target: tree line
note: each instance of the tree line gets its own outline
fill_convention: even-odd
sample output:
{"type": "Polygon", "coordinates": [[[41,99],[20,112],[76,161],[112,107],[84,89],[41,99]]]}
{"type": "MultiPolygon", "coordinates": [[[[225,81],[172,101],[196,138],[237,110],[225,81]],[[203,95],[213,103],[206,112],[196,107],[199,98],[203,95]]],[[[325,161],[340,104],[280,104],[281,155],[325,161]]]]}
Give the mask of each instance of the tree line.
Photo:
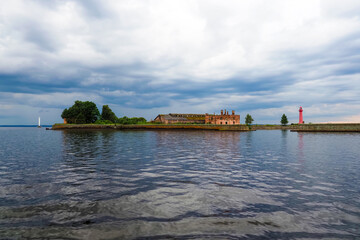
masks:
{"type": "Polygon", "coordinates": [[[139,124],[147,122],[145,118],[141,117],[137,118],[138,117],[129,118],[125,116],[121,118],[118,118],[108,105],[103,105],[101,115],[95,103],[88,101],[82,101],[76,100],[74,105],[70,107],[63,110],[61,117],[66,120],[67,123],[82,124],[87,124],[91,123],[100,124],[139,124]]]}

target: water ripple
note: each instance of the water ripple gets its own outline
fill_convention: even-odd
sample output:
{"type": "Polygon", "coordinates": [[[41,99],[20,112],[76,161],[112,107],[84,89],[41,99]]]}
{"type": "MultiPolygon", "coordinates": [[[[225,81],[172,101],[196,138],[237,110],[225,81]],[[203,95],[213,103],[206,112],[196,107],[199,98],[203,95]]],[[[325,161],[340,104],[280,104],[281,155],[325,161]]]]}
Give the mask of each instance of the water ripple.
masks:
{"type": "Polygon", "coordinates": [[[194,131],[44,131],[36,129],[2,129],[0,135],[9,140],[0,144],[0,234],[2,238],[27,239],[46,238],[91,239],[280,239],[328,238],[351,239],[360,237],[360,178],[359,149],[353,144],[360,141],[360,134],[303,134],[278,131],[236,132],[194,131]]]}

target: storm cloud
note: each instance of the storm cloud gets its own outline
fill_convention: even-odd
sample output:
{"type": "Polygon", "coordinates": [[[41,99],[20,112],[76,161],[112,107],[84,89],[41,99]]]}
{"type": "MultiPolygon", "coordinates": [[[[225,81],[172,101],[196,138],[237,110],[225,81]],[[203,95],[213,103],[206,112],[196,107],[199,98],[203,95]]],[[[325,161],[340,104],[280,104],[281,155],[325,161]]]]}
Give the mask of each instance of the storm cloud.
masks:
{"type": "Polygon", "coordinates": [[[75,100],[92,100],[100,106],[108,103],[119,116],[143,116],[149,119],[155,118],[158,113],[180,112],[189,113],[219,112],[222,108],[237,110],[243,116],[250,112],[257,123],[279,123],[281,115],[285,113],[291,122],[297,122],[297,110],[300,105],[304,108],[305,122],[348,121],[360,121],[360,5],[360,1],[338,0],[266,1],[262,0],[228,1],[203,0],[145,1],[105,1],[57,0],[53,1],[37,0],[14,0],[2,5],[0,12],[0,124],[27,124],[36,123],[37,116],[42,116],[44,123],[61,122],[60,114],[63,109],[72,105],[75,100]]]}

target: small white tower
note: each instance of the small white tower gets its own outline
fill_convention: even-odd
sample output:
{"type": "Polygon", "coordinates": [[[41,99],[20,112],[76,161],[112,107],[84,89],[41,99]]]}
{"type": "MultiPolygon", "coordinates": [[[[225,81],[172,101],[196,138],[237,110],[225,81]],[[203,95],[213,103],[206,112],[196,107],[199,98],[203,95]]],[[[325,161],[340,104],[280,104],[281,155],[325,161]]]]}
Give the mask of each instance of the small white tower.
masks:
{"type": "Polygon", "coordinates": [[[38,119],[38,128],[41,128],[40,120],[40,116],[38,119]]]}

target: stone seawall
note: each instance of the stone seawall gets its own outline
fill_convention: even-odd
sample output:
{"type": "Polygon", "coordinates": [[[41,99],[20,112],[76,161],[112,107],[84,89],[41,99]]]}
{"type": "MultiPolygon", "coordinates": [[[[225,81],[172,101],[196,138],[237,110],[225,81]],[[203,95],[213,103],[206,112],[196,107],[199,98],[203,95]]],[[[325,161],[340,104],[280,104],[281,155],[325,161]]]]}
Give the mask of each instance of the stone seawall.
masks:
{"type": "Polygon", "coordinates": [[[173,124],[166,124],[162,125],[158,124],[159,125],[154,124],[156,125],[119,125],[118,124],[117,129],[125,129],[123,130],[130,129],[165,129],[169,130],[174,129],[182,129],[187,130],[185,129],[194,130],[211,130],[232,131],[249,131],[250,129],[245,125],[207,125],[203,124],[199,125],[173,124]]]}
{"type": "Polygon", "coordinates": [[[250,126],[251,130],[289,130],[296,129],[297,127],[297,125],[288,125],[284,126],[280,125],[252,125],[250,126]]]}
{"type": "Polygon", "coordinates": [[[55,124],[52,126],[52,130],[56,130],[71,129],[116,129],[116,125],[114,124],[105,125],[103,124],[55,124]]]}
{"type": "Polygon", "coordinates": [[[325,124],[307,124],[295,125],[298,126],[294,129],[292,129],[292,131],[303,132],[360,132],[360,123],[339,124],[332,124],[329,123],[325,124]]]}
{"type": "Polygon", "coordinates": [[[245,125],[209,125],[201,124],[197,125],[189,124],[155,124],[133,125],[119,125],[111,124],[107,125],[97,124],[54,124],[52,127],[53,130],[74,129],[103,129],[126,130],[162,130],[160,129],[169,130],[175,129],[178,130],[209,130],[232,131],[250,131],[249,127],[245,125]]]}

